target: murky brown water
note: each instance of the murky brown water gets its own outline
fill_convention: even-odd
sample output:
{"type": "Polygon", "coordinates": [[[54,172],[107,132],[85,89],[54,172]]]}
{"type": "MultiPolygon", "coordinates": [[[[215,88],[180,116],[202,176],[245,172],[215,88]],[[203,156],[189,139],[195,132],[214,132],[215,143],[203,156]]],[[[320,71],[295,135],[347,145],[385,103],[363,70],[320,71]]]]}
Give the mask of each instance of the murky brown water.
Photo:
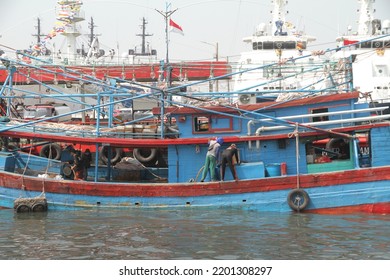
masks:
{"type": "Polygon", "coordinates": [[[275,214],[236,210],[205,210],[190,209],[178,211],[150,211],[89,211],[16,214],[11,210],[0,210],[0,242],[1,260],[58,259],[88,260],[103,259],[137,259],[141,260],[168,259],[239,259],[243,260],[262,259],[278,260],[283,259],[311,260],[332,259],[390,259],[390,215],[349,215],[335,216],[304,214],[275,214]]]}

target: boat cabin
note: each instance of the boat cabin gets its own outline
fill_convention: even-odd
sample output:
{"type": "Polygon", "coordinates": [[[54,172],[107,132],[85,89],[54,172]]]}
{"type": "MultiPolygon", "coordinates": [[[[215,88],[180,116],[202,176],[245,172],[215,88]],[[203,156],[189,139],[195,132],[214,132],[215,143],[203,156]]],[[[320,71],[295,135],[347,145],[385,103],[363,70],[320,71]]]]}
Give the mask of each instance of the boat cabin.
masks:
{"type": "MultiPolygon", "coordinates": [[[[232,142],[237,145],[242,165],[237,166],[238,175],[240,179],[248,179],[272,176],[312,173],[351,169],[370,166],[374,163],[370,153],[371,145],[371,138],[370,129],[355,131],[354,126],[360,124],[369,123],[372,117],[373,109],[362,103],[357,103],[358,92],[342,94],[331,94],[285,102],[266,102],[243,106],[236,108],[223,106],[196,108],[168,108],[178,125],[179,137],[185,139],[223,137],[225,141],[220,150],[225,150],[232,142]],[[364,142],[355,148],[359,140],[364,142]],[[298,122],[302,126],[295,126],[298,122]]],[[[168,182],[184,182],[199,179],[201,171],[209,145],[203,142],[202,144],[180,145],[173,145],[168,147],[168,182]]],[[[232,180],[231,174],[228,170],[226,180],[232,180]]]]}

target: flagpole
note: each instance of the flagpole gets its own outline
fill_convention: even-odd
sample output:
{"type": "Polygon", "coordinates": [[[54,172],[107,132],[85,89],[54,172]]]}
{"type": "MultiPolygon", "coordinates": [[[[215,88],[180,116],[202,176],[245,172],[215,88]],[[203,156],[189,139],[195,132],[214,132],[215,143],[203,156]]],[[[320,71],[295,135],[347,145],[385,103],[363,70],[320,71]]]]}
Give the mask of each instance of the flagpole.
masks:
{"type": "Polygon", "coordinates": [[[162,15],[165,19],[165,24],[166,42],[166,64],[170,63],[169,62],[169,34],[168,27],[169,25],[168,20],[171,15],[178,10],[176,9],[172,11],[168,11],[168,10],[170,7],[171,3],[167,3],[166,6],[166,11],[164,12],[160,11],[156,9],[156,11],[162,15]]]}

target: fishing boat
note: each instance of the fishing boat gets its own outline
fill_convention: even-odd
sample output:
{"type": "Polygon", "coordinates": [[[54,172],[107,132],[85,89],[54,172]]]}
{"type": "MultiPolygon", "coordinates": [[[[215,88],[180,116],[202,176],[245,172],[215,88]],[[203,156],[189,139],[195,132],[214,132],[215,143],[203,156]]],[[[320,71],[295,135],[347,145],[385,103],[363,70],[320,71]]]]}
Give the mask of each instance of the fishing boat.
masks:
{"type": "MultiPolygon", "coordinates": [[[[390,159],[387,155],[390,149],[387,139],[390,134],[390,115],[381,114],[387,107],[370,108],[368,103],[359,102],[359,91],[340,92],[308,90],[293,98],[260,102],[246,105],[232,104],[228,93],[201,93],[190,95],[180,92],[181,87],[155,88],[153,92],[138,94],[117,85],[124,81],[119,77],[110,79],[110,84],[105,80],[100,81],[103,91],[98,93],[94,104],[88,105],[100,115],[103,110],[111,117],[115,103],[145,97],[158,100],[159,106],[152,109],[152,116],[161,123],[146,131],[136,126],[139,119],[116,126],[109,117],[109,126],[100,126],[99,117],[95,126],[57,127],[50,120],[61,117],[66,114],[28,121],[4,117],[0,123],[0,136],[3,142],[3,148],[0,154],[0,207],[14,208],[18,212],[89,209],[164,209],[225,207],[278,212],[346,213],[354,212],[390,213],[390,159]],[[37,141],[57,142],[95,146],[95,156],[84,180],[76,180],[72,171],[71,158],[73,148],[62,149],[58,160],[34,155],[30,151],[9,150],[5,142],[15,139],[29,139],[31,146],[37,141]],[[207,178],[203,183],[200,176],[204,168],[204,163],[210,140],[215,137],[222,138],[220,152],[234,143],[238,149],[239,160],[235,166],[238,177],[234,179],[228,171],[223,181],[207,178]],[[166,166],[146,166],[132,157],[126,157],[117,163],[110,162],[116,148],[132,149],[146,159],[155,158],[157,150],[163,150],[166,166]],[[104,146],[107,150],[108,164],[100,164],[98,154],[104,146]],[[110,102],[101,104],[102,97],[109,97],[110,102]]],[[[5,84],[1,91],[3,99],[11,101],[15,94],[10,85],[5,84]]],[[[82,83],[100,83],[96,77],[84,76],[82,83]]],[[[68,98],[84,98],[82,94],[75,93],[68,98]]],[[[18,61],[9,60],[9,69],[18,61]]],[[[33,93],[26,94],[25,98],[33,97],[33,93]]]]}
{"type": "Polygon", "coordinates": [[[262,99],[276,99],[281,92],[287,93],[302,89],[308,89],[342,91],[350,87],[348,80],[353,79],[353,83],[356,90],[361,92],[361,102],[371,102],[371,106],[385,106],[390,104],[389,100],[390,68],[389,47],[390,22],[388,19],[382,20],[374,18],[374,0],[359,0],[360,6],[358,10],[358,29],[354,32],[352,26],[348,26],[348,31],[335,39],[340,50],[326,57],[322,51],[309,50],[310,44],[316,39],[298,31],[295,25],[286,19],[286,11],[287,1],[273,1],[272,19],[269,24],[260,23],[253,35],[242,39],[251,46],[251,51],[243,52],[236,68],[242,74],[234,76],[234,91],[247,92],[239,96],[241,104],[250,104],[262,99]],[[291,64],[286,63],[290,57],[296,58],[307,57],[291,64]],[[350,76],[346,77],[342,72],[352,70],[350,76]],[[352,69],[347,68],[352,61],[352,69]]]}

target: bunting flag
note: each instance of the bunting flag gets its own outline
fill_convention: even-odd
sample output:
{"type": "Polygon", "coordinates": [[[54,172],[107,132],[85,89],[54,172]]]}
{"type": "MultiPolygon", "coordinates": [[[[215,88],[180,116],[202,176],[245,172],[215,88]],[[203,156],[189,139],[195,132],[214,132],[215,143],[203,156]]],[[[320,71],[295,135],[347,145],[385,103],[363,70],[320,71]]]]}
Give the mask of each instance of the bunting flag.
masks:
{"type": "Polygon", "coordinates": [[[177,24],[172,20],[170,19],[169,23],[170,29],[170,31],[178,33],[182,35],[184,35],[183,29],[177,24]]]}

